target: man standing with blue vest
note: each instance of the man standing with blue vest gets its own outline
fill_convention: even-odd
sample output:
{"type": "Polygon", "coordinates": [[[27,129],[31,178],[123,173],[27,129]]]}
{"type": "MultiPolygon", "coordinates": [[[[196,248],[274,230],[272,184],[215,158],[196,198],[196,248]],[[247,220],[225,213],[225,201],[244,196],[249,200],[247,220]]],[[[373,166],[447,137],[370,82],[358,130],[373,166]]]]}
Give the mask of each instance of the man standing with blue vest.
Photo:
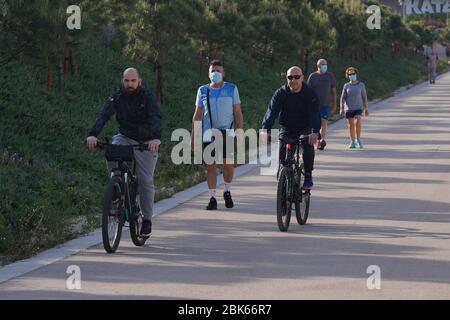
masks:
{"type": "MultiPolygon", "coordinates": [[[[193,128],[195,127],[194,123],[198,121],[202,121],[203,139],[203,149],[209,150],[208,146],[214,142],[214,137],[211,132],[211,129],[220,130],[222,140],[223,150],[212,150],[211,155],[217,160],[215,152],[222,153],[224,162],[223,174],[225,185],[224,198],[226,208],[232,208],[234,205],[231,195],[231,184],[234,172],[234,126],[237,129],[243,129],[243,117],[241,109],[241,103],[238,90],[236,85],[223,80],[225,75],[222,63],[218,60],[214,60],[210,62],[209,71],[210,84],[203,85],[198,89],[196,101],[196,107],[193,119],[193,128]]],[[[217,180],[217,165],[215,160],[211,162],[206,162],[207,168],[207,182],[210,196],[210,200],[206,208],[208,210],[217,210],[216,190],[217,180]]],[[[195,133],[192,136],[192,145],[195,146],[194,139],[195,133]]]]}

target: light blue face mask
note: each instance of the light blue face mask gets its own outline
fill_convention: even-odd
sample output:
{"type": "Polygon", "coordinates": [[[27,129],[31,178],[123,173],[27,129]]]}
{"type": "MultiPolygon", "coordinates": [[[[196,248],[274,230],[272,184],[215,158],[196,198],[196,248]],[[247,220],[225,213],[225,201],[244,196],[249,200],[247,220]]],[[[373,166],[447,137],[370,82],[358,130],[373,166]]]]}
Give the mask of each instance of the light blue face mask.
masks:
{"type": "Polygon", "coordinates": [[[223,77],[221,73],[219,72],[212,72],[210,75],[210,80],[214,83],[220,83],[223,79],[223,77]]]}
{"type": "Polygon", "coordinates": [[[356,81],[357,79],[357,75],[350,75],[349,78],[350,81],[356,81]]]}
{"type": "Polygon", "coordinates": [[[321,73],[326,73],[327,71],[328,66],[326,65],[321,65],[320,68],[321,73]]]}

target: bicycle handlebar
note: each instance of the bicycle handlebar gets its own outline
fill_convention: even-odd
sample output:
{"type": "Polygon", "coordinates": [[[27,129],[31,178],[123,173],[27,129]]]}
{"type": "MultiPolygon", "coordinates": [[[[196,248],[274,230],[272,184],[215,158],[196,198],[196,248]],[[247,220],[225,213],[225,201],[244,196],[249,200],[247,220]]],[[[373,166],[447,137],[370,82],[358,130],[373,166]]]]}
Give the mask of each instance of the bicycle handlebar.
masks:
{"type": "Polygon", "coordinates": [[[310,135],[302,135],[299,137],[299,141],[305,141],[309,140],[310,135]]]}
{"type": "Polygon", "coordinates": [[[309,140],[310,135],[301,135],[299,138],[295,139],[288,139],[290,138],[285,139],[287,145],[288,144],[296,144],[298,142],[308,142],[309,140]]]}
{"type": "MultiPolygon", "coordinates": [[[[120,146],[127,147],[136,148],[140,151],[144,151],[148,150],[149,144],[140,143],[140,144],[127,145],[123,145],[113,144],[116,146],[120,146]]],[[[101,141],[97,141],[97,143],[96,147],[100,149],[103,149],[110,145],[114,145],[112,144],[107,142],[101,141]]]]}

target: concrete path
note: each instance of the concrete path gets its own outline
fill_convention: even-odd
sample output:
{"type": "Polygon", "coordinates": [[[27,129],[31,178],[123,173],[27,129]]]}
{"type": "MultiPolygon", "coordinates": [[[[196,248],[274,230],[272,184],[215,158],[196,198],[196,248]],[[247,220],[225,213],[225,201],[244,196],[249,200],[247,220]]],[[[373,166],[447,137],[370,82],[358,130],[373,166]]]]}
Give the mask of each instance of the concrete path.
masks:
{"type": "Polygon", "coordinates": [[[450,299],[450,74],[444,74],[433,87],[425,83],[377,104],[371,111],[370,117],[364,119],[363,138],[365,150],[347,150],[348,139],[346,121],[337,122],[331,129],[326,150],[317,153],[314,189],[308,225],[298,226],[294,216],[288,233],[279,232],[276,224],[275,177],[260,175],[260,169],[256,168],[234,182],[233,191],[236,207],[231,210],[224,209],[223,199],[219,196],[219,211],[210,213],[204,210],[209,196],[205,193],[155,218],[154,231],[148,246],[139,248],[133,246],[128,235],[122,240],[118,253],[107,255],[99,244],[69,257],[0,284],[0,299],[377,299],[450,299]],[[81,289],[69,290],[66,285],[68,266],[77,265],[81,271],[81,289]],[[373,281],[379,270],[380,282],[373,281]]]}

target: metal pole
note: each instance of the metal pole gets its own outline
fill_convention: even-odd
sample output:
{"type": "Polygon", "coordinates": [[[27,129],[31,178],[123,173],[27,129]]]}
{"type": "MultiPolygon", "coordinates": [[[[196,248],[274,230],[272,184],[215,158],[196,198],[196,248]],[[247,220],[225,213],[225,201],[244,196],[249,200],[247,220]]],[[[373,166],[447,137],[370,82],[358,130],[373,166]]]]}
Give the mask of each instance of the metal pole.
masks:
{"type": "Polygon", "coordinates": [[[401,8],[400,13],[401,11],[402,21],[405,22],[406,18],[406,8],[404,4],[404,0],[398,0],[398,3],[401,8]]]}

